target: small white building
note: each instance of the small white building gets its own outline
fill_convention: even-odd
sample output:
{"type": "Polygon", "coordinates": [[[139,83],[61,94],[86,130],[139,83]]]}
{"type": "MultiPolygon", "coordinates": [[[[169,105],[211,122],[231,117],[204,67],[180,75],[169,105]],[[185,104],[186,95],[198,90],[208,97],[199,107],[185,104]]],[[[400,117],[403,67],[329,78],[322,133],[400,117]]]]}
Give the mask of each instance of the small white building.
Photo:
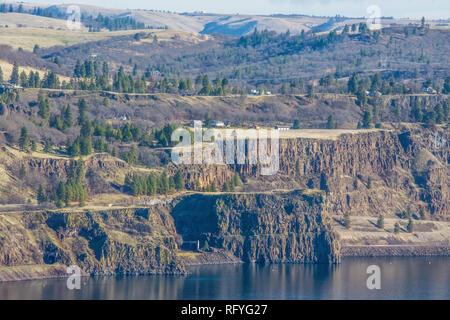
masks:
{"type": "Polygon", "coordinates": [[[424,88],[424,92],[425,92],[429,94],[437,94],[437,92],[434,88],[430,87],[429,87],[425,89],[424,88]]]}
{"type": "Polygon", "coordinates": [[[212,127],[217,127],[215,128],[223,127],[221,128],[225,127],[225,123],[221,121],[213,121],[211,124],[212,127]]]}
{"type": "Polygon", "coordinates": [[[278,125],[274,127],[275,130],[280,131],[289,131],[291,128],[288,126],[282,126],[278,125]]]}
{"type": "Polygon", "coordinates": [[[5,88],[12,89],[21,89],[22,87],[22,86],[14,84],[7,82],[3,82],[0,86],[1,87],[7,89],[5,88]]]}

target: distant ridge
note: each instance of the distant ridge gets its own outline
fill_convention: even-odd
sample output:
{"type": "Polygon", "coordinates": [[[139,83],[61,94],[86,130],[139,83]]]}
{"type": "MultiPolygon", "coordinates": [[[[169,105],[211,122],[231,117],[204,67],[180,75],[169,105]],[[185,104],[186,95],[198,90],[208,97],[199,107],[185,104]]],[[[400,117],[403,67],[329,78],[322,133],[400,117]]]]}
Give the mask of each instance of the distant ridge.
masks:
{"type": "MultiPolygon", "coordinates": [[[[341,30],[345,25],[358,24],[367,21],[363,16],[358,18],[335,16],[336,17],[312,16],[300,14],[245,15],[235,14],[221,14],[197,12],[191,12],[177,13],[173,12],[141,9],[116,9],[87,5],[79,5],[82,15],[96,17],[100,14],[104,16],[115,18],[123,18],[130,17],[150,27],[161,28],[206,34],[212,34],[216,33],[234,36],[241,36],[250,33],[256,28],[260,30],[266,29],[280,33],[288,31],[295,35],[303,31],[328,32],[332,30],[341,30]]],[[[25,3],[21,4],[25,10],[31,10],[36,7],[42,8],[61,16],[65,15],[69,4],[53,5],[48,5],[25,3]]],[[[380,19],[380,24],[384,27],[395,25],[418,25],[421,21],[410,19],[397,19],[390,17],[385,17],[380,19]]],[[[449,27],[450,20],[426,21],[432,27],[449,27]]],[[[11,3],[15,9],[20,5],[19,3],[11,3]]]]}

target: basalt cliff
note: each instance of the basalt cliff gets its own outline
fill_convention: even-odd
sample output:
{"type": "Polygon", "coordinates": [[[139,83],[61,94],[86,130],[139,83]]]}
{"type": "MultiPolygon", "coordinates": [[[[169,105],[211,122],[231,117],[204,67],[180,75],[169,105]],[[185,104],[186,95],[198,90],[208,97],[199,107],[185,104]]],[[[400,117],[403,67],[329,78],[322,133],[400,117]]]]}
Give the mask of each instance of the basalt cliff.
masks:
{"type": "MultiPolygon", "coordinates": [[[[280,143],[280,169],[275,176],[261,176],[259,165],[183,166],[168,165],[168,170],[182,170],[188,191],[167,197],[128,197],[126,203],[109,199],[110,203],[89,203],[87,208],[69,208],[62,210],[28,207],[4,209],[0,213],[0,280],[12,280],[66,275],[66,266],[77,265],[87,274],[185,274],[189,264],[236,262],[338,263],[343,255],[368,255],[435,254],[448,255],[450,242],[449,211],[449,162],[448,132],[443,128],[427,129],[412,126],[388,130],[372,130],[365,132],[338,132],[335,136],[281,138],[280,143]],[[237,171],[243,183],[236,190],[223,192],[220,187],[232,180],[237,171]],[[372,244],[405,245],[404,249],[373,251],[372,244]],[[194,191],[193,185],[204,187],[214,183],[218,188],[213,193],[194,191]],[[343,214],[349,214],[353,222],[352,228],[343,228],[343,214]],[[386,225],[382,231],[376,225],[376,217],[385,216],[386,225]],[[415,220],[415,230],[406,230],[407,217],[415,220]],[[394,232],[394,224],[399,224],[400,231],[394,232]],[[439,246],[438,250],[428,250],[432,246],[439,246]],[[418,251],[412,247],[421,244],[418,251]]],[[[143,170],[102,154],[84,159],[86,170],[85,182],[91,199],[100,199],[103,193],[119,195],[129,192],[124,182],[126,174],[143,170]]],[[[13,151],[5,149],[0,168],[9,175],[2,185],[15,187],[14,167],[18,162],[24,164],[31,175],[50,177],[65,177],[70,169],[70,160],[62,158],[41,158],[29,155],[12,160],[13,151]]]]}

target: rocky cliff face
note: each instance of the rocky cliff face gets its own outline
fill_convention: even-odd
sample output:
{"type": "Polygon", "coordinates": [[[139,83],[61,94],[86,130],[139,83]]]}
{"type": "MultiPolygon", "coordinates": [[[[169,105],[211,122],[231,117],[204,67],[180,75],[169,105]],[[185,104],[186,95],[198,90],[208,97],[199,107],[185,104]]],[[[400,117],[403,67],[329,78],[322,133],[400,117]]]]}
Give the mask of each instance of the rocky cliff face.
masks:
{"type": "Polygon", "coordinates": [[[330,263],[339,262],[339,243],[330,226],[329,220],[326,215],[322,214],[322,196],[306,196],[299,193],[292,193],[284,195],[269,194],[212,196],[196,195],[186,197],[175,206],[172,213],[177,230],[183,237],[185,241],[200,241],[200,246],[206,250],[213,248],[224,249],[231,252],[236,256],[246,262],[309,262],[330,263]]]}
{"type": "MultiPolygon", "coordinates": [[[[429,151],[429,139],[419,135],[408,130],[401,134],[390,131],[383,131],[360,134],[345,134],[334,140],[328,139],[280,139],[280,169],[278,176],[285,180],[286,184],[295,179],[300,188],[317,189],[323,190],[326,194],[324,207],[330,212],[349,212],[356,215],[394,215],[405,211],[409,207],[416,212],[422,210],[436,218],[448,217],[450,200],[448,189],[449,182],[448,159],[448,145],[443,145],[438,149],[429,151]]],[[[247,180],[259,176],[261,169],[256,165],[237,165],[233,167],[247,180]]],[[[436,134],[445,135],[444,131],[436,134]]],[[[448,141],[444,136],[443,141],[448,141]]]]}
{"type": "Polygon", "coordinates": [[[0,267],[4,267],[0,273],[0,279],[20,279],[53,275],[64,276],[64,266],[78,265],[85,274],[179,274],[185,272],[185,261],[178,253],[178,244],[189,241],[199,241],[207,262],[209,252],[212,258],[223,256],[226,260],[251,262],[334,263],[339,262],[340,245],[336,235],[332,232],[329,218],[322,211],[322,197],[318,195],[305,196],[299,193],[280,195],[273,194],[212,196],[196,195],[177,198],[170,204],[155,205],[148,208],[121,209],[100,211],[58,212],[45,211],[39,212],[7,213],[0,215],[0,267]]]}
{"type": "Polygon", "coordinates": [[[177,255],[176,233],[172,219],[164,207],[155,207],[151,209],[127,209],[96,212],[27,212],[20,214],[9,214],[0,216],[0,266],[13,267],[31,265],[45,265],[62,264],[67,266],[77,265],[85,272],[89,274],[142,274],[163,273],[167,274],[182,273],[186,270],[177,255]]]}

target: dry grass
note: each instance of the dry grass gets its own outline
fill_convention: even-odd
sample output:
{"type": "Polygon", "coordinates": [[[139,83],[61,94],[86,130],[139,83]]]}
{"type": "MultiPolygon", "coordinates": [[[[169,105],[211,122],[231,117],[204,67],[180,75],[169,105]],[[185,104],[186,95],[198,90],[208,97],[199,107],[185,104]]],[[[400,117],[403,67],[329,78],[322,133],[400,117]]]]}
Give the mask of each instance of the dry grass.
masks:
{"type": "MultiPolygon", "coordinates": [[[[177,39],[196,43],[210,39],[210,36],[195,34],[187,32],[170,30],[143,30],[139,31],[133,30],[120,31],[88,32],[82,30],[74,31],[65,29],[25,28],[0,28],[0,44],[9,45],[15,49],[21,48],[31,52],[37,43],[42,48],[46,48],[56,46],[69,46],[81,43],[104,40],[109,38],[118,36],[136,34],[137,32],[150,34],[152,36],[157,35],[159,41],[172,41],[177,39]]],[[[153,41],[152,37],[140,41],[153,41]]]]}
{"type": "MultiPolygon", "coordinates": [[[[33,15],[20,13],[0,13],[0,28],[4,28],[8,25],[8,28],[34,28],[62,30],[68,30],[66,23],[66,20],[62,19],[51,18],[33,15]]],[[[82,27],[82,31],[86,31],[89,30],[85,27],[82,27]]]]}
{"type": "MultiPolygon", "coordinates": [[[[7,80],[11,77],[11,74],[13,69],[13,65],[11,63],[1,60],[0,61],[0,67],[2,68],[4,79],[7,80]]],[[[45,70],[42,70],[31,67],[25,66],[19,66],[19,74],[23,71],[25,71],[27,75],[31,72],[29,71],[38,72],[39,74],[41,79],[43,79],[44,75],[49,71],[45,70]]],[[[59,75],[58,76],[61,82],[62,81],[66,81],[66,82],[70,81],[70,78],[65,76],[59,75]]],[[[1,33],[1,28],[0,31],[1,33]]],[[[1,42],[1,37],[0,40],[1,42]]]]}
{"type": "Polygon", "coordinates": [[[29,280],[51,278],[56,278],[63,277],[67,276],[66,269],[67,267],[61,264],[57,264],[53,265],[30,265],[11,267],[0,267],[0,281],[8,281],[29,280]]]}
{"type": "Polygon", "coordinates": [[[414,232],[410,233],[406,232],[406,228],[408,221],[404,219],[394,218],[384,218],[385,229],[380,229],[376,227],[377,217],[369,217],[351,216],[351,228],[347,229],[338,222],[342,220],[343,216],[333,216],[333,227],[340,236],[341,240],[346,244],[357,245],[379,245],[402,244],[410,244],[421,245],[440,243],[450,243],[450,222],[446,222],[414,220],[414,232]],[[397,222],[401,228],[401,232],[397,234],[394,233],[394,226],[397,222]]]}

